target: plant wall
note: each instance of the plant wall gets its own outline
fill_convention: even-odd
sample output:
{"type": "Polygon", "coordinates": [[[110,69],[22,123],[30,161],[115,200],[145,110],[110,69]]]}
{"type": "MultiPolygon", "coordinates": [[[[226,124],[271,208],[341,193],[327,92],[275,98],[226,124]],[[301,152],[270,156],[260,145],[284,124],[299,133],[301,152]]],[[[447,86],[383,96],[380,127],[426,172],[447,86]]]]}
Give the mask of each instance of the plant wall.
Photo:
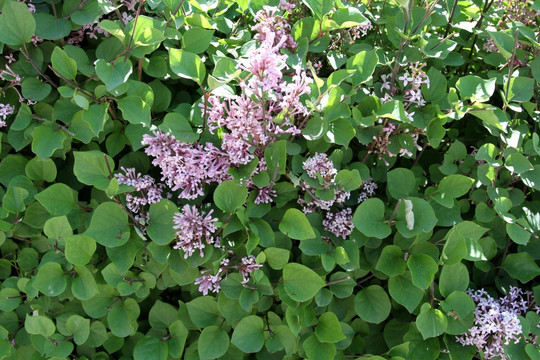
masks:
{"type": "Polygon", "coordinates": [[[540,78],[539,2],[508,0],[352,0],[269,1],[257,0],[54,0],[0,1],[0,253],[0,358],[5,359],[317,359],[427,360],[436,359],[540,359],[540,283],[540,118],[538,82],[540,78]]]}

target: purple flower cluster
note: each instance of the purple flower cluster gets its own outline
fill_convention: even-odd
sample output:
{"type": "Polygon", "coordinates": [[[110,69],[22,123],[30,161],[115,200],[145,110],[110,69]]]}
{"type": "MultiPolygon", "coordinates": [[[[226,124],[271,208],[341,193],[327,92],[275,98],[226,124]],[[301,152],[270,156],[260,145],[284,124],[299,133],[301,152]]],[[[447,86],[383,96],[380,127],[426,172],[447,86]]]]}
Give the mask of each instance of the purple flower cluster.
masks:
{"type": "Polygon", "coordinates": [[[162,175],[162,180],[174,191],[179,189],[183,189],[178,197],[186,199],[194,199],[205,194],[202,187],[203,183],[220,182],[230,179],[230,175],[227,172],[230,166],[229,156],[210,143],[206,143],[204,147],[198,143],[186,143],[176,140],[172,135],[164,133],[160,130],[154,130],[154,137],[144,134],[142,144],[148,146],[145,150],[146,154],[155,158],[152,162],[153,165],[160,167],[162,175]]]}
{"type": "Polygon", "coordinates": [[[5,121],[7,117],[8,116],[12,114],[13,114],[14,110],[15,110],[14,107],[8,104],[4,104],[0,103],[0,128],[6,126],[6,122],[5,121]]]}
{"type": "Polygon", "coordinates": [[[249,256],[241,258],[240,263],[235,266],[230,266],[230,259],[226,258],[221,261],[219,269],[215,275],[207,274],[208,270],[201,272],[202,276],[195,280],[195,285],[199,285],[199,290],[205,297],[209,291],[216,293],[220,291],[220,283],[224,276],[226,277],[230,268],[236,268],[242,276],[243,280],[241,283],[245,284],[249,282],[252,272],[262,267],[262,264],[256,264],[254,255],[249,255],[249,256]]]}
{"type": "Polygon", "coordinates": [[[182,249],[185,253],[184,257],[188,259],[198,248],[201,256],[204,256],[205,243],[219,246],[219,241],[213,235],[217,229],[215,223],[218,219],[211,216],[213,210],[210,210],[207,215],[204,211],[199,211],[195,205],[185,205],[180,213],[176,213],[174,217],[174,224],[173,228],[179,230],[176,232],[177,242],[173,249],[182,249]]]}
{"type": "Polygon", "coordinates": [[[483,353],[485,359],[487,360],[499,357],[503,360],[507,360],[504,350],[504,345],[508,345],[511,342],[517,343],[521,340],[522,328],[518,316],[525,314],[534,302],[531,292],[524,292],[520,289],[516,287],[511,287],[508,295],[497,300],[492,297],[483,289],[477,290],[470,290],[466,291],[476,304],[476,308],[474,312],[474,326],[470,328],[468,332],[456,338],[458,342],[465,346],[470,345],[476,346],[479,352],[483,353]]]}
{"type": "Polygon", "coordinates": [[[378,189],[378,185],[374,182],[372,178],[371,177],[364,181],[363,182],[360,191],[358,199],[359,204],[375,195],[375,191],[378,189]]]}
{"type": "Polygon", "coordinates": [[[346,200],[350,197],[350,193],[335,185],[335,178],[337,171],[332,162],[325,153],[316,153],[315,155],[309,158],[304,162],[303,167],[309,177],[313,179],[322,180],[322,186],[326,189],[334,189],[334,197],[329,200],[324,200],[319,198],[315,195],[316,189],[304,182],[299,183],[301,187],[311,198],[310,202],[300,197],[297,202],[303,206],[303,212],[307,214],[312,212],[317,209],[328,211],[334,204],[343,205],[346,200]]]}
{"type": "Polygon", "coordinates": [[[135,167],[127,169],[121,166],[121,170],[126,174],[114,174],[119,184],[123,184],[135,187],[135,191],[140,192],[138,196],[131,193],[126,194],[126,203],[127,207],[132,213],[137,214],[135,218],[139,221],[139,218],[148,218],[148,215],[146,211],[141,212],[141,208],[150,204],[159,202],[162,198],[162,192],[164,188],[164,184],[155,184],[155,180],[147,174],[143,176],[139,173],[136,173],[135,167]]]}
{"type": "Polygon", "coordinates": [[[351,28],[350,32],[353,42],[358,39],[367,35],[367,32],[372,29],[373,29],[373,27],[372,23],[368,20],[368,22],[351,28]]]}
{"type": "Polygon", "coordinates": [[[351,208],[346,208],[336,213],[327,212],[326,218],[322,223],[325,230],[332,233],[337,237],[341,237],[345,239],[351,234],[354,228],[354,224],[352,222],[352,212],[351,208]]]}
{"type": "Polygon", "coordinates": [[[256,264],[255,260],[256,260],[254,256],[250,255],[242,258],[240,263],[237,267],[239,272],[242,276],[243,279],[242,284],[246,284],[249,280],[253,271],[258,269],[262,267],[262,265],[258,264],[256,264]]]}

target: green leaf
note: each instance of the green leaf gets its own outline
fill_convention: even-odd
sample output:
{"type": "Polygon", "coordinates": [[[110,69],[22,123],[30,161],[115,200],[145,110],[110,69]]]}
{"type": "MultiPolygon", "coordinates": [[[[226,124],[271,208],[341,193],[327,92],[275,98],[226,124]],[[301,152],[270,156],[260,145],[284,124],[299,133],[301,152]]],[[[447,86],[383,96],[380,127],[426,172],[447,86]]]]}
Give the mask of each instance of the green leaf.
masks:
{"type": "Polygon", "coordinates": [[[540,190],[540,165],[534,165],[534,169],[529,171],[527,171],[521,174],[521,177],[524,184],[529,187],[536,189],[536,190],[540,190]]]}
{"type": "Polygon", "coordinates": [[[403,274],[406,270],[406,263],[404,259],[403,253],[401,248],[395,245],[388,245],[383,248],[375,269],[382,272],[388,276],[392,277],[403,274]]]}
{"type": "Polygon", "coordinates": [[[309,268],[303,265],[296,263],[289,263],[283,267],[283,273],[284,287],[289,297],[295,301],[302,302],[312,299],[319,290],[326,285],[319,275],[309,268]]]}
{"type": "Polygon", "coordinates": [[[502,268],[508,272],[512,278],[517,279],[523,283],[526,283],[530,281],[540,274],[540,268],[529,254],[525,252],[520,252],[522,253],[508,254],[502,266],[502,268]]]}
{"type": "Polygon", "coordinates": [[[51,297],[60,295],[64,292],[67,286],[67,279],[65,274],[61,267],[59,263],[53,262],[47,262],[40,267],[32,285],[36,289],[40,291],[47,296],[51,297]]]}
{"type": "Polygon", "coordinates": [[[350,141],[355,137],[356,131],[348,118],[339,118],[328,123],[327,130],[325,138],[328,142],[348,147],[350,141]]]}
{"type": "Polygon", "coordinates": [[[507,97],[508,95],[508,101],[525,102],[529,101],[533,95],[535,83],[535,80],[531,78],[518,76],[519,77],[511,77],[510,82],[507,97]]]}
{"type": "Polygon", "coordinates": [[[213,198],[215,203],[217,207],[227,213],[235,213],[237,209],[241,207],[245,202],[247,198],[248,192],[246,187],[238,184],[233,180],[228,180],[218,185],[214,192],[213,198]]]}
{"type": "Polygon", "coordinates": [[[447,239],[443,248],[441,256],[441,261],[445,264],[449,265],[459,263],[464,258],[468,258],[472,249],[477,248],[477,242],[489,229],[482,227],[471,221],[464,221],[453,226],[447,235],[447,239]]]}
{"type": "Polygon", "coordinates": [[[318,324],[315,329],[315,334],[318,340],[323,343],[336,343],[346,338],[342,331],[339,321],[336,315],[332,312],[326,312],[320,316],[318,320],[318,324]]]}
{"type": "Polygon", "coordinates": [[[336,354],[336,345],[329,343],[323,343],[319,341],[315,335],[311,335],[301,344],[309,360],[332,360],[336,354]]]}
{"type": "Polygon", "coordinates": [[[443,296],[447,297],[448,296],[455,291],[464,291],[468,289],[469,285],[469,273],[466,266],[461,262],[451,265],[444,265],[442,268],[439,280],[439,290],[443,296]]]}
{"type": "Polygon", "coordinates": [[[391,100],[386,102],[377,110],[376,115],[379,117],[389,118],[398,121],[409,123],[410,121],[406,115],[404,109],[403,103],[397,100],[391,100]]]}
{"type": "Polygon", "coordinates": [[[41,160],[37,155],[27,163],[25,169],[26,174],[31,180],[40,181],[52,182],[55,180],[57,173],[57,169],[54,161],[48,158],[41,160]]]}
{"type": "Polygon", "coordinates": [[[64,238],[65,242],[65,254],[66,258],[71,264],[76,265],[84,266],[91,260],[94,253],[96,249],[96,241],[92,238],[82,234],[78,234],[70,236],[64,238]]]}
{"type": "Polygon", "coordinates": [[[160,330],[168,328],[176,319],[178,310],[170,304],[157,300],[152,307],[149,312],[149,322],[152,328],[160,330]]]}
{"type": "Polygon", "coordinates": [[[276,270],[280,270],[289,262],[290,251],[285,249],[273,247],[270,247],[264,250],[264,254],[266,255],[266,260],[272,269],[276,270]]]}
{"type": "Polygon", "coordinates": [[[114,171],[114,163],[111,157],[97,150],[92,150],[83,152],[75,151],[73,152],[75,159],[73,171],[78,180],[82,183],[88,185],[92,185],[101,190],[107,189],[109,182],[109,170],[107,163],[110,167],[110,171],[114,171]]]}
{"type": "Polygon", "coordinates": [[[178,209],[176,205],[168,200],[164,199],[159,202],[150,205],[149,216],[147,231],[148,236],[158,245],[167,245],[174,239],[176,231],[173,227],[174,223],[173,218],[178,209]]]}
{"type": "Polygon", "coordinates": [[[414,254],[407,260],[407,265],[411,273],[412,279],[413,284],[421,289],[427,289],[433,281],[434,277],[438,270],[437,264],[430,255],[422,254],[414,254]]]}
{"type": "Polygon", "coordinates": [[[209,359],[218,358],[224,355],[227,351],[229,347],[229,338],[228,333],[216,326],[211,326],[204,329],[201,333],[198,340],[198,351],[200,359],[209,359]]]}
{"type": "Polygon", "coordinates": [[[33,152],[40,157],[47,158],[51,156],[57,149],[61,149],[63,147],[63,143],[67,136],[62,132],[58,130],[54,130],[50,127],[45,125],[41,125],[34,128],[32,135],[33,140],[32,143],[32,152],[33,152]]]}
{"type": "Polygon", "coordinates": [[[315,238],[316,236],[306,216],[299,209],[289,208],[285,213],[279,225],[279,230],[284,234],[289,237],[293,239],[301,240],[305,240],[315,238]]]}
{"type": "Polygon", "coordinates": [[[206,69],[200,57],[193,53],[179,49],[169,48],[169,61],[171,69],[177,76],[195,81],[201,87],[206,75],[206,69]]]}
{"type": "Polygon", "coordinates": [[[338,172],[335,178],[335,184],[343,188],[344,190],[349,192],[358,189],[362,184],[362,180],[359,173],[357,169],[349,170],[343,169],[338,172]]]}
{"type": "Polygon", "coordinates": [[[133,351],[133,360],[167,360],[169,351],[168,350],[168,346],[166,342],[151,335],[147,335],[138,340],[133,351]]]}
{"type": "Polygon", "coordinates": [[[0,290],[0,310],[4,312],[16,310],[19,306],[22,298],[20,293],[18,289],[12,288],[4,288],[0,290]]]}
{"type": "Polygon", "coordinates": [[[488,101],[493,94],[495,90],[495,78],[489,79],[483,79],[475,75],[467,75],[459,79],[456,84],[456,88],[460,91],[461,98],[464,100],[469,99],[473,102],[483,102],[488,101]]]}
{"type": "Polygon", "coordinates": [[[98,294],[98,288],[94,276],[90,270],[84,266],[75,266],[74,268],[77,274],[77,276],[72,280],[71,291],[76,298],[82,301],[89,300],[98,294]]]}
{"type": "Polygon", "coordinates": [[[396,227],[402,235],[409,238],[420,234],[429,232],[434,228],[438,221],[438,220],[432,207],[426,200],[415,197],[409,197],[408,199],[411,203],[412,207],[411,212],[414,217],[412,223],[412,229],[410,229],[411,219],[407,220],[406,204],[403,201],[398,210],[396,217],[397,220],[396,227]]]}
{"type": "Polygon", "coordinates": [[[94,211],[91,220],[90,225],[86,231],[85,234],[104,246],[111,247],[121,246],[127,242],[130,236],[130,228],[127,215],[119,205],[113,202],[103,202],[94,211]]]}
{"type": "Polygon", "coordinates": [[[22,45],[30,41],[36,29],[36,23],[33,16],[29,12],[27,5],[21,2],[11,1],[3,2],[2,14],[0,16],[0,42],[14,46],[22,45]]]}
{"type": "Polygon", "coordinates": [[[81,345],[85,343],[88,338],[90,334],[90,320],[82,317],[80,315],[74,314],[69,317],[66,322],[66,330],[69,334],[73,335],[73,339],[76,344],[81,345]]]}
{"type": "Polygon", "coordinates": [[[117,100],[118,107],[122,112],[123,118],[133,124],[141,124],[147,127],[150,127],[151,117],[151,112],[150,105],[148,104],[137,95],[130,95],[117,100]]]}
{"type": "Polygon", "coordinates": [[[187,30],[183,35],[181,41],[183,50],[197,54],[202,53],[206,51],[212,39],[214,31],[195,27],[187,30]]]}
{"type": "Polygon", "coordinates": [[[33,316],[27,313],[26,316],[24,326],[26,331],[30,334],[37,335],[41,335],[47,338],[54,334],[56,328],[52,320],[46,317],[41,315],[37,315],[33,316]]]}
{"type": "Polygon", "coordinates": [[[77,64],[75,60],[71,58],[59,47],[55,47],[51,56],[51,60],[53,68],[59,73],[66,78],[70,80],[76,79],[77,71],[77,64]]]}
{"type": "Polygon", "coordinates": [[[4,195],[2,199],[2,206],[4,210],[13,213],[23,212],[26,208],[25,203],[25,199],[29,196],[29,192],[23,188],[14,186],[10,186],[7,191],[4,195]]]}
{"type": "Polygon", "coordinates": [[[126,337],[133,334],[135,331],[136,320],[138,317],[140,312],[140,308],[134,299],[129,298],[124,300],[123,304],[121,303],[117,303],[111,308],[107,314],[107,322],[112,334],[118,337],[126,337]]]}
{"type": "Polygon", "coordinates": [[[332,20],[339,25],[339,28],[343,28],[354,27],[363,24],[368,24],[368,19],[362,15],[361,11],[357,8],[353,7],[344,7],[346,8],[341,8],[337,10],[333,13],[332,20]]]}
{"type": "Polygon", "coordinates": [[[530,227],[526,220],[522,219],[518,219],[515,223],[506,223],[506,231],[508,235],[515,243],[523,245],[527,245],[531,236],[531,233],[525,229],[530,229],[530,227]]]}
{"type": "Polygon", "coordinates": [[[353,223],[358,230],[368,237],[375,237],[381,239],[385,238],[391,234],[391,228],[383,222],[384,218],[385,205],[384,205],[383,201],[377,198],[372,198],[364,201],[358,206],[353,216],[353,223]]]}
{"type": "Polygon", "coordinates": [[[111,92],[112,91],[122,85],[126,83],[129,77],[132,72],[132,65],[128,62],[122,62],[118,61],[113,65],[109,63],[103,59],[98,59],[95,63],[95,67],[96,73],[100,80],[106,85],[107,91],[111,92]]]}
{"type": "Polygon", "coordinates": [[[48,212],[54,216],[61,216],[69,214],[73,208],[75,201],[73,195],[73,190],[67,185],[61,183],[57,183],[48,187],[36,195],[35,198],[48,212]]]}
{"type": "Polygon", "coordinates": [[[403,274],[395,277],[393,277],[388,280],[388,289],[391,296],[396,302],[403,306],[411,313],[416,309],[423,297],[424,291],[415,286],[412,282],[410,273],[407,272],[403,274]]]}
{"type": "Polygon", "coordinates": [[[367,322],[378,324],[385,320],[389,316],[391,308],[391,304],[387,294],[381,286],[377,285],[372,285],[363,289],[358,293],[356,295],[354,299],[354,309],[361,319],[367,322]]]}
{"type": "Polygon", "coordinates": [[[474,183],[474,179],[467,177],[463,175],[456,174],[452,174],[443,178],[440,182],[438,186],[438,192],[450,197],[455,198],[459,197],[466,194],[470,189],[473,183],[474,183]]]}
{"type": "Polygon", "coordinates": [[[396,168],[388,172],[387,177],[387,189],[391,196],[395,199],[399,199],[405,197],[410,196],[416,188],[416,179],[413,172],[411,170],[404,168],[396,168]]]}
{"type": "Polygon", "coordinates": [[[266,148],[264,154],[266,163],[268,168],[268,172],[272,174],[277,171],[278,174],[285,174],[286,170],[286,166],[287,154],[286,150],[287,142],[284,140],[278,140],[270,146],[266,148]]]}
{"type": "Polygon", "coordinates": [[[190,143],[195,141],[199,138],[198,134],[194,132],[188,120],[182,115],[177,113],[172,112],[166,114],[164,118],[163,122],[159,127],[163,132],[167,132],[174,136],[177,139],[181,141],[190,143]]]}
{"type": "Polygon", "coordinates": [[[512,55],[514,46],[514,41],[513,36],[505,32],[501,31],[494,32],[488,31],[489,36],[492,38],[495,44],[499,50],[506,60],[510,59],[512,55]]]}
{"type": "Polygon", "coordinates": [[[219,312],[217,304],[215,298],[207,296],[203,297],[198,297],[194,299],[186,304],[189,315],[191,320],[195,326],[203,328],[214,325],[217,321],[219,312]]]}
{"type": "Polygon", "coordinates": [[[534,170],[534,168],[530,161],[522,154],[518,152],[511,154],[506,158],[505,167],[513,173],[516,174],[520,174],[530,170],[534,170]]]}
{"type": "Polygon", "coordinates": [[[238,323],[234,329],[231,341],[236,347],[245,353],[256,353],[260,351],[265,341],[263,320],[259,317],[255,315],[251,315],[244,318],[238,323]]]}
{"type": "Polygon", "coordinates": [[[428,338],[435,337],[443,334],[447,327],[447,321],[446,317],[440,310],[431,308],[430,303],[424,303],[421,308],[420,313],[416,320],[416,325],[422,336],[424,340],[428,338]]]}
{"type": "Polygon", "coordinates": [[[71,22],[64,18],[59,17],[59,18],[45,12],[38,12],[33,15],[36,24],[35,35],[39,38],[50,40],[55,40],[62,39],[67,36],[68,36],[72,29],[71,22]]]}
{"type": "Polygon", "coordinates": [[[333,0],[302,0],[303,3],[310,9],[312,13],[318,20],[322,20],[322,18],[328,14],[329,14],[333,7],[333,0]]]}
{"type": "Polygon", "coordinates": [[[362,51],[353,56],[348,59],[347,64],[347,69],[357,70],[351,79],[353,86],[356,86],[363,83],[367,81],[371,78],[374,71],[378,63],[379,59],[376,53],[376,49],[368,51],[362,51]]]}
{"type": "Polygon", "coordinates": [[[168,341],[169,349],[169,354],[174,358],[181,358],[184,348],[185,344],[188,334],[188,330],[183,324],[181,320],[176,320],[170,325],[169,330],[171,337],[168,341]]]}

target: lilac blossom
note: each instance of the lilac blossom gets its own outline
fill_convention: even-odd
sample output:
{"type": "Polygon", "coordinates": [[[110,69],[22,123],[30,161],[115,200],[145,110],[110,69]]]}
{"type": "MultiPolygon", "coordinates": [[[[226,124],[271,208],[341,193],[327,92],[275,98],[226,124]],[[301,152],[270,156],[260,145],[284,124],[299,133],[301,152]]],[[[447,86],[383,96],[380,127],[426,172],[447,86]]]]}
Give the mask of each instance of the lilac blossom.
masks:
{"type": "Polygon", "coordinates": [[[292,12],[293,9],[296,8],[295,0],[280,0],[279,7],[281,10],[285,11],[292,12]]]}
{"type": "Polygon", "coordinates": [[[341,237],[345,239],[351,234],[354,228],[354,224],[352,222],[352,212],[351,208],[346,208],[336,213],[327,212],[325,220],[324,219],[322,224],[325,230],[333,234],[337,237],[341,237]]]}
{"type": "Polygon", "coordinates": [[[199,211],[195,205],[185,205],[180,213],[176,213],[173,219],[175,225],[172,227],[177,230],[176,235],[178,241],[173,249],[182,249],[185,253],[184,257],[188,258],[199,248],[200,256],[204,256],[203,250],[207,244],[212,244],[216,243],[219,247],[219,242],[213,237],[217,229],[215,222],[219,219],[211,217],[213,210],[210,210],[207,215],[204,211],[199,211]]]}
{"type": "Polygon", "coordinates": [[[200,277],[196,278],[194,284],[199,286],[199,290],[205,297],[210,290],[215,293],[219,292],[220,288],[220,281],[223,279],[218,275],[207,274],[200,277]]]}
{"type": "Polygon", "coordinates": [[[230,179],[230,175],[227,172],[230,166],[230,160],[228,155],[218,149],[210,143],[206,143],[204,147],[198,143],[186,143],[176,140],[172,135],[164,133],[160,130],[154,130],[154,137],[144,134],[142,144],[148,146],[145,150],[146,154],[155,158],[152,163],[156,166],[160,167],[162,175],[162,180],[174,191],[179,189],[183,189],[178,198],[194,199],[205,194],[202,187],[203,183],[220,182],[230,179]]]}
{"type": "Polygon", "coordinates": [[[266,169],[264,162],[264,151],[282,135],[297,135],[301,132],[295,125],[295,120],[299,117],[305,117],[308,111],[299,99],[302,95],[311,93],[309,85],[313,80],[307,77],[305,71],[296,71],[290,82],[284,78],[283,72],[286,68],[286,56],[280,53],[280,49],[295,47],[288,32],[290,25],[276,13],[279,9],[265,6],[256,16],[257,23],[252,29],[258,32],[255,36],[260,45],[252,49],[239,62],[239,67],[248,72],[248,76],[239,82],[240,94],[224,100],[215,94],[208,97],[209,106],[205,111],[208,117],[208,129],[213,132],[219,129],[222,139],[221,147],[226,155],[229,166],[236,167],[247,164],[257,158],[259,165],[246,182],[247,187],[257,191],[256,203],[268,203],[277,195],[272,188],[273,182],[265,188],[259,188],[253,184],[252,177],[266,169]]]}
{"type": "Polygon", "coordinates": [[[243,279],[242,284],[246,284],[249,280],[252,272],[262,267],[262,265],[260,264],[256,264],[254,255],[250,255],[241,259],[241,263],[237,266],[239,272],[242,276],[243,279]]]}
{"type": "Polygon", "coordinates": [[[121,166],[122,171],[126,174],[114,174],[119,184],[123,184],[135,187],[136,192],[139,192],[139,196],[131,194],[132,193],[126,194],[126,205],[129,210],[134,213],[137,214],[136,219],[143,218],[147,218],[148,214],[144,211],[141,212],[141,208],[147,205],[159,202],[163,198],[162,195],[164,184],[155,184],[155,180],[147,174],[143,176],[139,173],[136,173],[135,167],[127,169],[121,166]]]}
{"type": "Polygon", "coordinates": [[[319,198],[315,195],[316,189],[304,182],[299,183],[302,190],[308,194],[311,199],[309,202],[299,197],[298,202],[303,208],[304,213],[310,213],[317,209],[328,211],[335,204],[343,205],[344,202],[350,197],[350,193],[335,185],[335,177],[337,174],[337,170],[330,159],[323,153],[315,153],[315,155],[307,159],[303,164],[303,168],[308,176],[314,179],[318,179],[317,175],[321,176],[323,188],[327,189],[334,188],[334,197],[329,200],[324,200],[319,198]]]}
{"type": "Polygon", "coordinates": [[[8,104],[4,104],[0,103],[0,127],[5,127],[6,125],[6,121],[5,123],[6,118],[14,112],[15,108],[12,106],[8,104]]]}
{"type": "Polygon", "coordinates": [[[503,360],[507,360],[504,350],[504,346],[513,343],[517,343],[521,340],[522,328],[518,316],[523,315],[530,308],[534,302],[531,292],[524,292],[520,289],[516,287],[511,287],[508,295],[497,300],[490,296],[484,289],[476,290],[469,289],[467,292],[476,304],[476,308],[474,312],[474,325],[470,328],[468,332],[456,338],[458,342],[465,346],[470,345],[476,346],[477,350],[483,353],[485,359],[487,360],[499,357],[503,360]]]}
{"type": "Polygon", "coordinates": [[[372,178],[371,177],[364,181],[363,182],[360,191],[358,199],[359,204],[375,195],[375,191],[378,189],[378,185],[374,182],[372,178]]]}
{"type": "Polygon", "coordinates": [[[327,154],[323,153],[315,153],[315,155],[309,158],[304,162],[303,167],[309,177],[317,180],[317,173],[322,177],[324,181],[332,183],[333,179],[337,173],[337,171],[332,161],[328,159],[327,154]]]}
{"type": "Polygon", "coordinates": [[[351,28],[350,31],[353,41],[361,38],[367,35],[367,32],[372,29],[373,29],[373,27],[372,23],[368,20],[367,22],[351,28]]]}
{"type": "MultiPolygon", "coordinates": [[[[267,40],[267,36],[271,35],[273,41],[277,41],[274,45],[294,50],[297,44],[289,33],[290,29],[290,24],[282,16],[275,14],[280,10],[276,7],[268,6],[264,6],[263,9],[257,12],[254,19],[257,23],[251,28],[258,33],[253,37],[263,43],[267,40]]],[[[288,6],[284,6],[285,10],[290,12],[294,7],[294,3],[288,6]]],[[[281,2],[279,7],[282,7],[281,2]]]]}

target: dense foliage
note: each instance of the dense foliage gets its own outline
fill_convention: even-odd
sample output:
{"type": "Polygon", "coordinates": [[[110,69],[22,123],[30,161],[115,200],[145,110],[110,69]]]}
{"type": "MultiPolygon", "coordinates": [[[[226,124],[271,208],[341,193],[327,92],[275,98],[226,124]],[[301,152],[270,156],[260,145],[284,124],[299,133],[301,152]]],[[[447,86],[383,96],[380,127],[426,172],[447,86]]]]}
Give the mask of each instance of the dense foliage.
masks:
{"type": "Polygon", "coordinates": [[[242,359],[411,359],[540,359],[540,282],[540,153],[538,87],[540,79],[539,2],[511,0],[305,0],[301,1],[229,0],[25,0],[0,0],[0,202],[0,359],[242,359]]]}

